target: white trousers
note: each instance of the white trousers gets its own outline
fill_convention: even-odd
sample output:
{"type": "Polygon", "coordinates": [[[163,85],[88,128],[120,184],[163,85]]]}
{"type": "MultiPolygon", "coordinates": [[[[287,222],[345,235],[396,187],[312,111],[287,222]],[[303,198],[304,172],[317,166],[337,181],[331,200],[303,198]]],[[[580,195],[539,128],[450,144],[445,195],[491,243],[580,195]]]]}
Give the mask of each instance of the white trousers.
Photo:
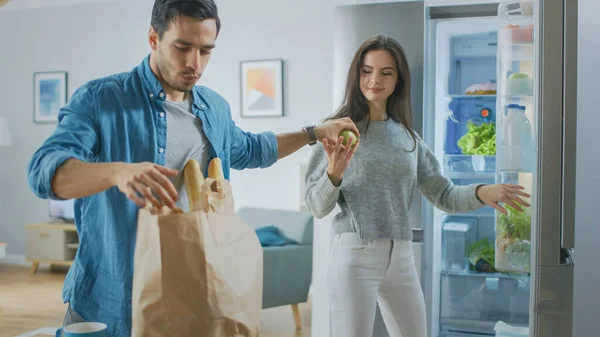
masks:
{"type": "Polygon", "coordinates": [[[361,240],[356,233],[345,233],[333,236],[332,253],[328,274],[328,283],[332,331],[334,337],[372,337],[377,304],[379,305],[384,322],[391,337],[427,337],[425,302],[417,272],[411,241],[383,240],[361,240]]]}

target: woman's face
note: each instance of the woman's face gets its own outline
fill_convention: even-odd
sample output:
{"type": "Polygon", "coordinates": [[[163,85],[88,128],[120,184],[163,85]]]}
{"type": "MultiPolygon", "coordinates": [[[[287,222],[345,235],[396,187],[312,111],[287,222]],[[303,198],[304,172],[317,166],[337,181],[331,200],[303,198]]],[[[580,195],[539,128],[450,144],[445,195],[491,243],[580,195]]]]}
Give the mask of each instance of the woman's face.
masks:
{"type": "Polygon", "coordinates": [[[390,95],[394,92],[398,78],[398,72],[395,61],[391,53],[386,50],[376,50],[368,52],[365,56],[360,72],[360,87],[361,91],[367,100],[374,103],[378,103],[385,102],[390,95]]]}

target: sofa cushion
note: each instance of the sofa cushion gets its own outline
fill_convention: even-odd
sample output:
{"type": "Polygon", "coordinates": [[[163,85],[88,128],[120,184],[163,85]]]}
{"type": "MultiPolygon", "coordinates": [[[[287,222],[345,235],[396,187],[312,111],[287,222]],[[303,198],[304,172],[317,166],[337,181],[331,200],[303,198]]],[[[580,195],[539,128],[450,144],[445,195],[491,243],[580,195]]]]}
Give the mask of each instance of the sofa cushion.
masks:
{"type": "Polygon", "coordinates": [[[313,217],[311,213],[303,211],[284,210],[278,209],[273,209],[258,207],[242,207],[237,212],[240,217],[250,226],[255,229],[268,225],[272,225],[278,228],[279,232],[284,236],[293,240],[303,245],[312,245],[313,241],[313,217]]]}
{"type": "Polygon", "coordinates": [[[296,245],[265,247],[263,249],[264,263],[263,308],[267,308],[298,303],[303,303],[307,301],[312,278],[313,253],[311,245],[296,245]]]}
{"type": "Polygon", "coordinates": [[[297,244],[297,242],[282,235],[277,227],[272,225],[270,226],[266,226],[255,229],[260,242],[262,247],[273,246],[282,246],[292,244],[297,244]]]}

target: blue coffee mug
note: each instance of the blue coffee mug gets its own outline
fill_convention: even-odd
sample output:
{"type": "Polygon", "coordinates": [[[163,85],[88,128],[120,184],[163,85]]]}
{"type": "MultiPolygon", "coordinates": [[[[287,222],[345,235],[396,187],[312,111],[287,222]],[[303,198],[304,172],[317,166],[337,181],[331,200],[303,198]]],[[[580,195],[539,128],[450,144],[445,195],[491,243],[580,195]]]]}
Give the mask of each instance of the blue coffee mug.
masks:
{"type": "Polygon", "coordinates": [[[85,322],[83,323],[76,323],[68,325],[61,329],[58,329],[56,333],[56,337],[106,337],[107,325],[102,323],[90,322],[85,322]]]}

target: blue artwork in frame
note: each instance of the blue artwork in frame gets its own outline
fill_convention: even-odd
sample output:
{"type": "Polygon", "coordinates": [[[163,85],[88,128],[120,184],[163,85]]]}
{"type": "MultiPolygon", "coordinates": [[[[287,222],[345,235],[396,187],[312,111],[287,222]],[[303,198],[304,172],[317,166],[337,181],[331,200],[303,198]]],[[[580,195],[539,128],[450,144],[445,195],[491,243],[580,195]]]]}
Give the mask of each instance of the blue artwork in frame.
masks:
{"type": "Polygon", "coordinates": [[[58,123],[58,114],[61,108],[65,106],[67,99],[67,72],[36,72],[34,75],[34,121],[37,123],[58,123]]]}

